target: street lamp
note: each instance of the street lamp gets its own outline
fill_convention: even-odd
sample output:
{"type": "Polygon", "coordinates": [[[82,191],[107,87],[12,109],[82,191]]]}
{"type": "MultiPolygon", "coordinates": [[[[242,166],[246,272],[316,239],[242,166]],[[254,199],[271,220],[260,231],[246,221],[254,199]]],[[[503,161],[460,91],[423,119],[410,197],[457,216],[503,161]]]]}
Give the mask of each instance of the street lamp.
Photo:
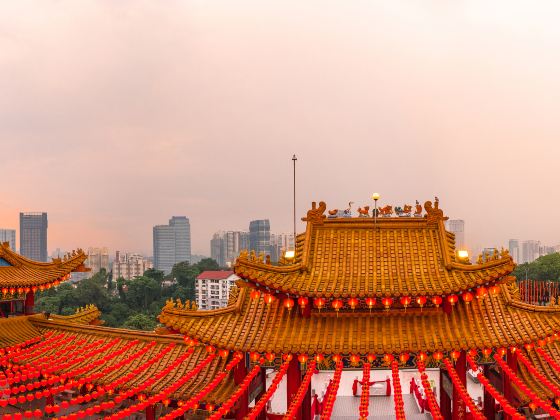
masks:
{"type": "Polygon", "coordinates": [[[380,194],[378,193],[373,193],[371,198],[374,200],[374,210],[373,214],[374,220],[374,228],[376,227],[377,213],[377,202],[380,198],[380,194]]]}

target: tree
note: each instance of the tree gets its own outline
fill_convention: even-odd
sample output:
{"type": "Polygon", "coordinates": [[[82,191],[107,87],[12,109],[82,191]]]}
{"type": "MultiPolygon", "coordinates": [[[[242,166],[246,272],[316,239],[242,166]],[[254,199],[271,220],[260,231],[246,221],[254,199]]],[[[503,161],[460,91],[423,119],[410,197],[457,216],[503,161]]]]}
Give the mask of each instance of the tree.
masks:
{"type": "Polygon", "coordinates": [[[178,284],[183,287],[186,291],[186,298],[190,300],[195,300],[195,282],[196,278],[201,272],[199,268],[195,265],[190,265],[189,261],[184,261],[174,265],[171,274],[176,280],[178,284]]]}
{"type": "Polygon", "coordinates": [[[560,253],[555,253],[543,256],[530,263],[519,264],[512,274],[519,280],[523,280],[526,278],[533,280],[543,280],[560,281],[560,253]]]}
{"type": "Polygon", "coordinates": [[[158,283],[160,284],[163,282],[164,278],[164,272],[162,271],[151,268],[147,270],[143,273],[143,277],[148,277],[154,280],[158,283]]]}
{"type": "Polygon", "coordinates": [[[140,314],[131,315],[123,324],[123,328],[135,329],[140,330],[149,331],[153,331],[157,324],[154,319],[145,314],[140,313],[140,314]]]}
{"type": "Polygon", "coordinates": [[[147,310],[150,304],[155,300],[159,299],[161,291],[161,286],[154,280],[148,277],[140,276],[126,282],[127,289],[126,292],[126,299],[129,306],[136,309],[143,308],[141,309],[147,310]]]}
{"type": "Polygon", "coordinates": [[[220,270],[220,268],[218,264],[214,259],[210,258],[205,258],[201,260],[196,264],[194,264],[196,265],[200,272],[207,271],[215,271],[220,270]]]}

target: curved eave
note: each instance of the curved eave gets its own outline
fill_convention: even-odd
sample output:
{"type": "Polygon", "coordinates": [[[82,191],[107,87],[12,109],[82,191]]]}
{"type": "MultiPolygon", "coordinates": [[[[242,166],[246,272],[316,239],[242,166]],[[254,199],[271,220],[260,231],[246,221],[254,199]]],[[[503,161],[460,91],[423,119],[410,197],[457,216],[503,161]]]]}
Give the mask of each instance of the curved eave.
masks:
{"type": "Polygon", "coordinates": [[[529,309],[516,307],[517,302],[512,295],[515,283],[501,285],[502,292],[497,295],[475,300],[468,305],[463,302],[457,303],[449,316],[441,310],[431,311],[401,311],[391,310],[385,313],[351,313],[345,316],[335,316],[315,314],[308,318],[301,317],[296,310],[288,311],[277,301],[267,306],[261,299],[253,300],[249,298],[247,289],[241,289],[238,300],[239,310],[231,310],[225,313],[217,313],[213,311],[198,311],[195,317],[192,311],[164,308],[159,318],[166,326],[205,343],[232,350],[290,353],[370,353],[389,353],[462,349],[508,347],[538,340],[560,331],[560,307],[551,308],[533,307],[529,309]]]}

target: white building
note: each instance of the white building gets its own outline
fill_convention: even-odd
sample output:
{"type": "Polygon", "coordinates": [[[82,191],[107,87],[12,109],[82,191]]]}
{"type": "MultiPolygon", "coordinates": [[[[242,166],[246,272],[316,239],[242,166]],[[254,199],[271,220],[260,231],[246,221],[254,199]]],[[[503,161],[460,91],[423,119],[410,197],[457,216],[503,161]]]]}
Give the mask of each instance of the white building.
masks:
{"type": "Polygon", "coordinates": [[[107,273],[109,270],[109,251],[107,247],[90,247],[88,250],[88,257],[86,261],[85,260],[85,265],[91,269],[89,274],[93,275],[99,272],[103,268],[107,273]]]}
{"type": "Polygon", "coordinates": [[[127,280],[133,279],[138,276],[142,276],[146,270],[153,268],[152,262],[141,255],[132,253],[131,254],[127,253],[121,254],[121,251],[116,251],[115,262],[114,260],[112,268],[113,274],[113,279],[117,279],[121,277],[127,280]]]}
{"type": "Polygon", "coordinates": [[[209,310],[210,309],[215,309],[227,306],[230,289],[239,278],[233,271],[203,271],[196,279],[196,302],[199,309],[209,310]]]}
{"type": "Polygon", "coordinates": [[[211,243],[211,258],[215,260],[220,267],[231,267],[238,256],[241,250],[249,249],[249,232],[241,231],[221,231],[214,234],[211,243]]]}
{"type": "Polygon", "coordinates": [[[466,244],[465,239],[465,234],[464,230],[465,224],[464,220],[446,220],[446,229],[450,232],[455,233],[455,245],[456,249],[465,249],[466,244]]]}

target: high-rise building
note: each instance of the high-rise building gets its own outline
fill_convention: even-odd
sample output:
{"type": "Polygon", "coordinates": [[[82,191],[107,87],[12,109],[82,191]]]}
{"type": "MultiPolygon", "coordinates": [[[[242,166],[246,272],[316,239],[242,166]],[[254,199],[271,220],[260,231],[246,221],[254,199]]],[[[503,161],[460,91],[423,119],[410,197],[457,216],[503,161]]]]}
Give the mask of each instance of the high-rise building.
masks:
{"type": "Polygon", "coordinates": [[[85,263],[85,265],[91,269],[90,274],[91,275],[98,273],[101,269],[105,269],[107,273],[109,270],[109,251],[107,247],[94,247],[88,249],[88,257],[85,263]]]}
{"type": "Polygon", "coordinates": [[[540,241],[534,240],[528,240],[521,243],[521,254],[519,263],[528,263],[532,262],[541,256],[539,252],[540,248],[540,241]]]}
{"type": "Polygon", "coordinates": [[[248,249],[249,233],[242,231],[221,231],[214,234],[211,243],[211,258],[215,260],[220,267],[231,267],[233,263],[238,256],[241,250],[248,249]]]}
{"type": "Polygon", "coordinates": [[[254,251],[258,254],[262,253],[266,254],[270,254],[270,223],[268,219],[261,220],[254,220],[250,222],[249,227],[249,250],[254,251]]]}
{"type": "Polygon", "coordinates": [[[165,274],[169,274],[176,263],[187,261],[190,262],[191,256],[191,240],[189,219],[184,216],[173,216],[170,220],[168,225],[158,225],[153,227],[153,239],[154,269],[163,271],[165,274]]]}
{"type": "Polygon", "coordinates": [[[270,256],[272,262],[278,262],[283,254],[287,250],[295,250],[294,237],[293,233],[281,233],[279,234],[271,234],[270,245],[270,256]]]}
{"type": "Polygon", "coordinates": [[[20,254],[32,260],[43,262],[47,262],[48,257],[47,252],[47,230],[48,226],[47,213],[43,212],[22,213],[20,215],[20,254]]]}
{"type": "Polygon", "coordinates": [[[455,220],[446,220],[446,230],[455,234],[455,243],[456,249],[465,249],[466,244],[465,239],[465,234],[464,229],[465,221],[457,219],[455,220]]]}
{"type": "Polygon", "coordinates": [[[519,242],[521,242],[517,239],[510,239],[509,241],[509,245],[508,247],[510,256],[513,258],[514,262],[519,263],[520,261],[520,253],[519,242]]]}
{"type": "Polygon", "coordinates": [[[197,305],[199,309],[216,309],[227,306],[230,288],[235,285],[235,281],[240,278],[231,271],[203,271],[196,279],[195,292],[197,305]]]}
{"type": "Polygon", "coordinates": [[[112,275],[114,280],[121,278],[128,280],[132,279],[138,276],[142,276],[144,272],[153,267],[153,263],[141,255],[132,253],[121,253],[120,251],[116,251],[115,259],[112,265],[112,275]]]}
{"type": "Polygon", "coordinates": [[[7,242],[9,243],[9,246],[12,251],[17,252],[16,245],[16,231],[13,229],[0,229],[0,243],[7,242]]]}

